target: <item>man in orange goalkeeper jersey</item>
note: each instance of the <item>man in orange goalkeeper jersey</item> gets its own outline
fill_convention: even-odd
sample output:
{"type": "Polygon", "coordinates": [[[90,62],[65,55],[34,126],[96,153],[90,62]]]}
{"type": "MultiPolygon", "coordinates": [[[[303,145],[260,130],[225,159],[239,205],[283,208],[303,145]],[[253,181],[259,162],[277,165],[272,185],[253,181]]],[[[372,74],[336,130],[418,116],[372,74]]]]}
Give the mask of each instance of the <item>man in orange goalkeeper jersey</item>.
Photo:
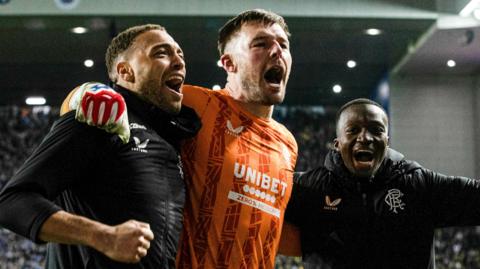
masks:
{"type": "MultiPolygon", "coordinates": [[[[217,91],[194,86],[182,87],[183,104],[193,108],[201,119],[203,126],[198,135],[183,145],[182,152],[187,190],[187,198],[184,210],[184,226],[177,257],[177,268],[273,268],[283,223],[284,212],[292,190],[292,178],[297,155],[297,147],[294,137],[285,127],[272,119],[273,106],[283,101],[292,61],[289,46],[289,30],[281,16],[262,10],[250,10],[242,13],[227,22],[220,30],[218,44],[222,64],[227,74],[227,83],[224,89],[217,91]]],[[[134,143],[131,138],[128,143],[134,143]]]]}

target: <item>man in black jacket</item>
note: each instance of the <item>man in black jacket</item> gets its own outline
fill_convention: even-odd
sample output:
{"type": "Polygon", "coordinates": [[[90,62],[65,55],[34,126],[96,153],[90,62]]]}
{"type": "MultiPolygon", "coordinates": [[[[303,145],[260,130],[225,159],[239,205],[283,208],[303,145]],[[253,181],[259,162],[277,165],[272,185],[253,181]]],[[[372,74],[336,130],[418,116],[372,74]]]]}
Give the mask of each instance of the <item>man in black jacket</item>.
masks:
{"type": "MultiPolygon", "coordinates": [[[[116,135],[76,122],[74,112],[67,113],[55,123],[50,133],[0,194],[0,225],[37,242],[55,242],[48,245],[47,268],[174,268],[177,245],[181,228],[185,191],[179,152],[179,144],[182,139],[193,136],[199,130],[200,124],[194,110],[181,106],[182,95],[180,89],[186,73],[182,50],[164,28],[158,25],[143,25],[127,29],[112,40],[106,55],[110,78],[116,84],[115,89],[119,94],[111,93],[112,98],[124,98],[129,110],[124,112],[125,107],[115,107],[121,116],[111,120],[106,110],[102,121],[121,121],[123,117],[128,117],[131,138],[126,144],[116,135]]],[[[105,91],[114,91],[107,86],[99,83],[87,83],[81,86],[81,92],[95,99],[105,91]]],[[[91,113],[103,107],[89,107],[87,102],[80,113],[91,113]]]]}
{"type": "Polygon", "coordinates": [[[296,175],[291,199],[288,205],[285,219],[298,228],[300,235],[294,231],[285,232],[282,240],[288,239],[288,244],[281,244],[281,252],[293,254],[302,253],[306,268],[369,268],[433,268],[434,263],[432,246],[434,229],[442,227],[480,224],[480,181],[461,177],[446,176],[421,167],[417,162],[403,160],[395,160],[385,157],[388,147],[388,117],[379,104],[367,99],[356,99],[344,105],[337,114],[337,137],[334,143],[336,149],[328,153],[324,166],[320,166],[305,173],[296,175]]]}

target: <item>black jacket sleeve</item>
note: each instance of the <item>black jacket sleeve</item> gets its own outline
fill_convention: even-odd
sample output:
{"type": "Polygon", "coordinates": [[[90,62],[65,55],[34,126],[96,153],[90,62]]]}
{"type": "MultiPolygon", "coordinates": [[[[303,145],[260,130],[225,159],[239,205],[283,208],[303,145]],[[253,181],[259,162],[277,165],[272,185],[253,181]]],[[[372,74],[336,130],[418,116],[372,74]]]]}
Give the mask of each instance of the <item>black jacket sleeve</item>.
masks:
{"type": "Polygon", "coordinates": [[[417,171],[425,180],[426,191],[425,196],[429,198],[429,205],[433,212],[434,224],[437,227],[461,226],[472,225],[480,225],[480,181],[464,177],[452,176],[448,176],[425,169],[421,169],[417,171]]]}
{"type": "Polygon", "coordinates": [[[75,121],[73,111],[57,121],[39,146],[27,160],[20,169],[8,183],[0,194],[0,225],[32,240],[38,242],[38,234],[45,220],[51,215],[62,209],[53,202],[60,193],[78,180],[87,169],[94,153],[92,147],[96,147],[90,141],[96,141],[94,128],[88,126],[75,121]]]}
{"type": "Polygon", "coordinates": [[[307,172],[296,172],[294,173],[292,194],[288,203],[285,215],[285,221],[286,221],[298,227],[301,227],[310,220],[309,216],[312,212],[316,212],[315,208],[318,208],[318,203],[314,202],[319,200],[317,191],[321,182],[319,182],[318,178],[322,178],[327,171],[322,167],[318,167],[307,172]]]}
{"type": "Polygon", "coordinates": [[[302,174],[301,172],[296,172],[294,173],[293,182],[293,186],[291,196],[287,206],[284,219],[288,222],[290,223],[298,226],[298,224],[297,220],[301,219],[299,210],[302,198],[301,191],[301,186],[299,186],[298,181],[300,178],[302,174]]]}

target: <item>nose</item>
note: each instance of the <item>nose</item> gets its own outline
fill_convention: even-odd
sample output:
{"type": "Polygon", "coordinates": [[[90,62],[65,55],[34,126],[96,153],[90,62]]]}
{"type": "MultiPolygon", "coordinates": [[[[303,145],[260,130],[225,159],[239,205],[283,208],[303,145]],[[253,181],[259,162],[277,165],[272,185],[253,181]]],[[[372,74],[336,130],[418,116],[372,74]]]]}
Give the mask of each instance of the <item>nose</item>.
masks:
{"type": "Polygon", "coordinates": [[[275,41],[274,41],[271,48],[270,52],[270,56],[275,59],[280,57],[280,56],[282,52],[282,48],[279,42],[275,41]]]}
{"type": "Polygon", "coordinates": [[[172,59],[172,64],[173,66],[176,70],[180,70],[184,68],[185,66],[185,62],[183,58],[178,53],[174,53],[174,55],[172,59]]]}
{"type": "Polygon", "coordinates": [[[373,137],[370,132],[366,129],[362,129],[362,131],[358,134],[357,139],[358,142],[365,143],[369,143],[373,141],[373,137]]]}

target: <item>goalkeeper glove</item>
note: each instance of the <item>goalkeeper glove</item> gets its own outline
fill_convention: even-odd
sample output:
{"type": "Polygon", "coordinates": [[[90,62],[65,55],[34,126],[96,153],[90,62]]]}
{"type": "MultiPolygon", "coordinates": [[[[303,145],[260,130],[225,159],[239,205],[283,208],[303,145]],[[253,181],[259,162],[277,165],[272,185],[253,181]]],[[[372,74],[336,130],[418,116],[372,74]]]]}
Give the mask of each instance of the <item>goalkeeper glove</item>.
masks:
{"type": "Polygon", "coordinates": [[[81,85],[72,96],[69,102],[69,108],[72,110],[76,110],[76,114],[75,118],[80,122],[106,130],[107,132],[117,134],[124,143],[128,143],[130,136],[130,132],[126,105],[123,97],[108,86],[97,82],[88,82],[81,85]]]}

